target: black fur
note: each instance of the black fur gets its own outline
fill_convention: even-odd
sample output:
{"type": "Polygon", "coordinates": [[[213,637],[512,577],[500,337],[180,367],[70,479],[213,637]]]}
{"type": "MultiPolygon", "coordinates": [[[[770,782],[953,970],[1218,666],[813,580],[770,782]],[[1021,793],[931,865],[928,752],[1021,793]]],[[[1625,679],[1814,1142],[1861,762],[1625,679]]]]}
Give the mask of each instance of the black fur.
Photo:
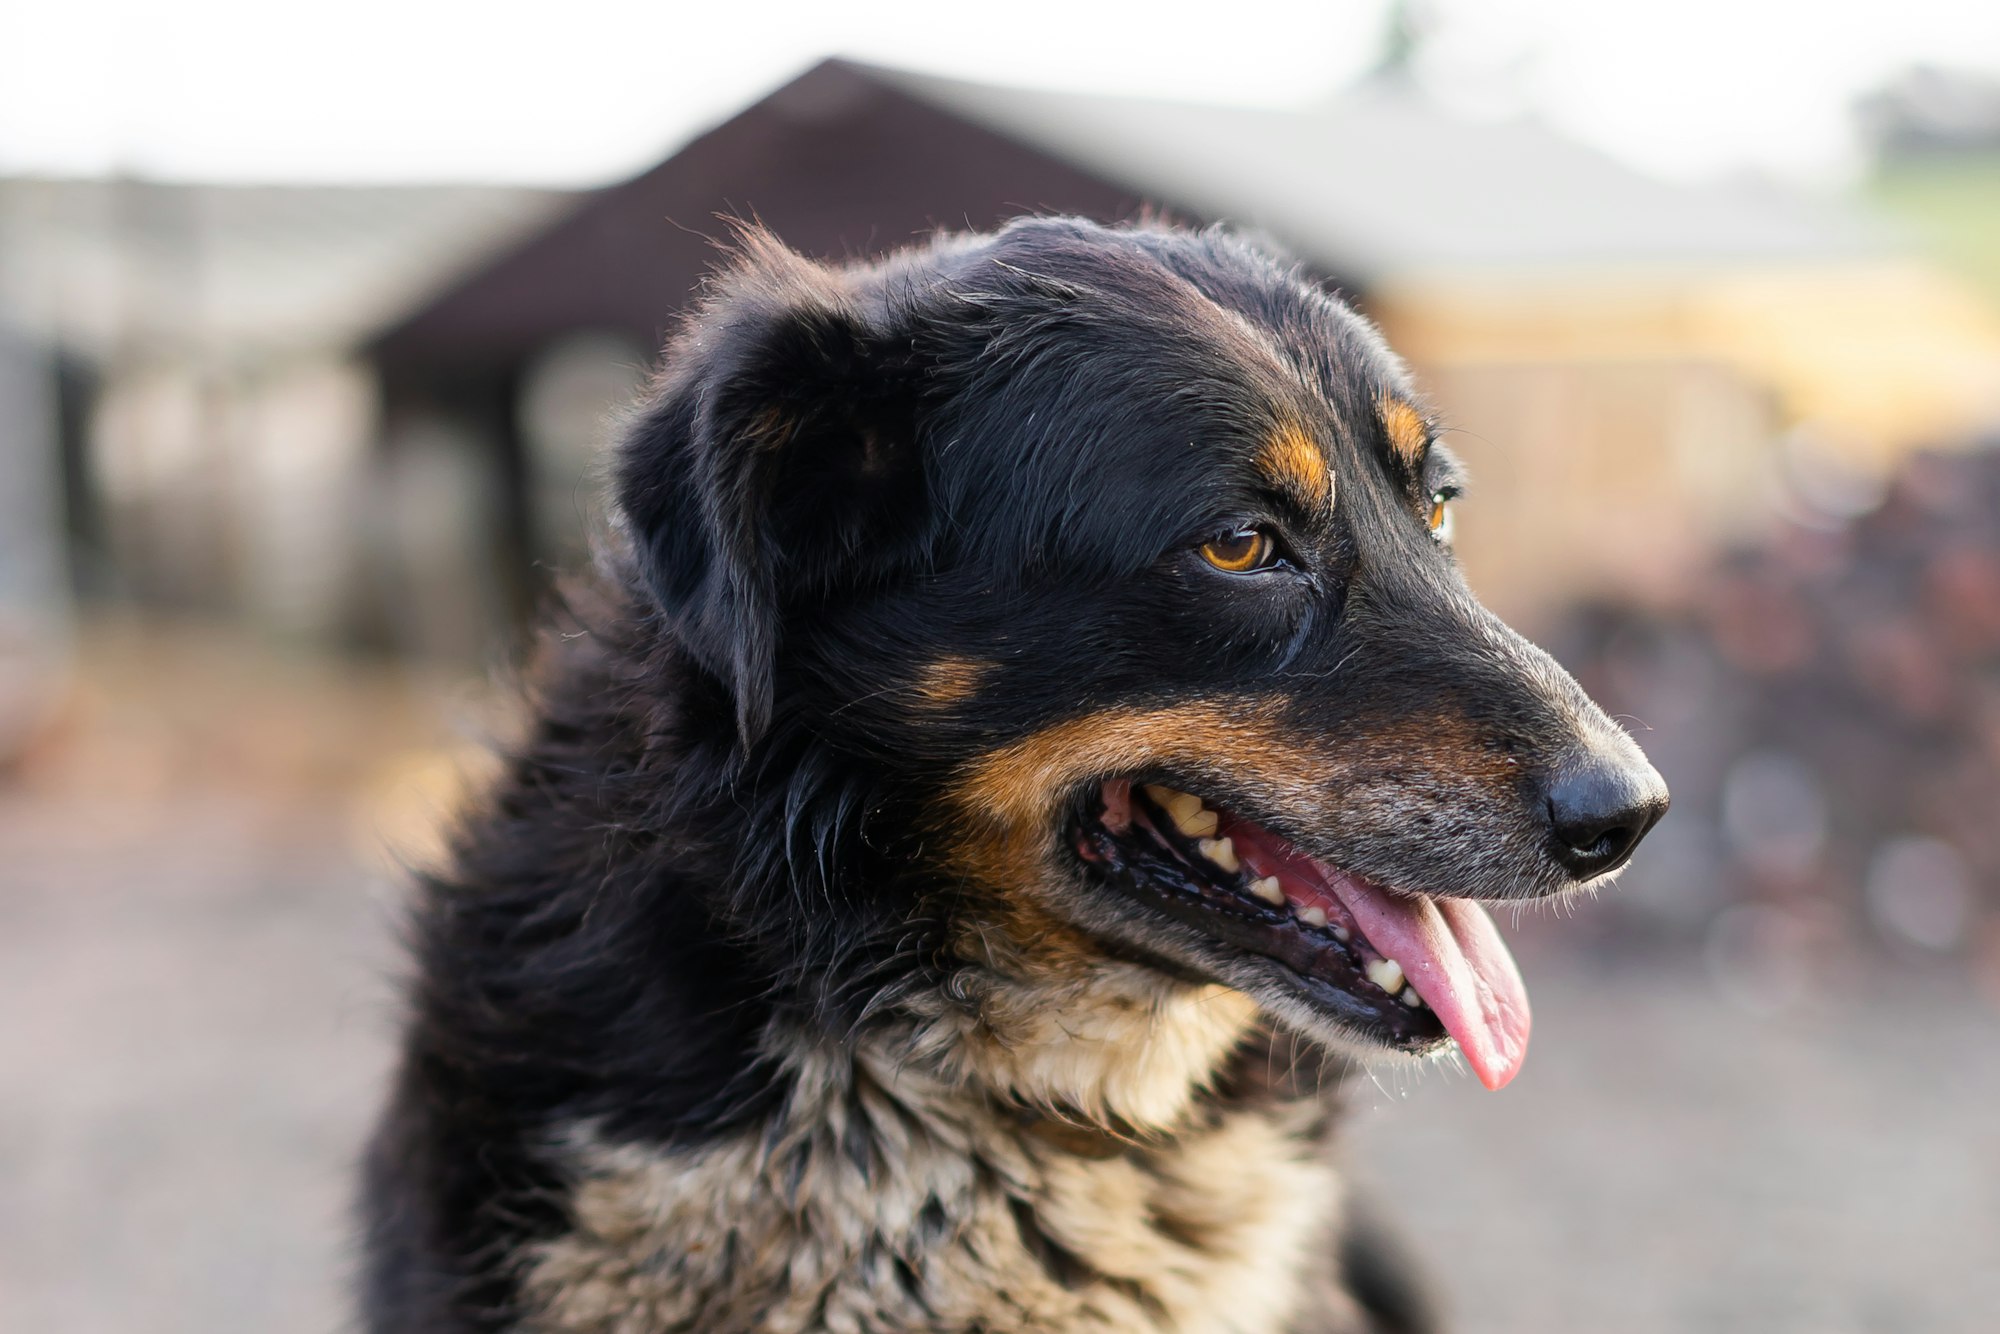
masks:
{"type": "MultiPolygon", "coordinates": [[[[1290,834],[1368,874],[1473,885],[1489,896],[1561,887],[1542,856],[1537,793],[1575,750],[1582,696],[1474,603],[1420,516],[1453,467],[1440,449],[1412,461],[1388,447],[1377,404],[1409,386],[1371,329],[1289,266],[1233,236],[1044,219],[935,243],[869,268],[827,270],[754,235],[674,344],[616,459],[620,531],[553,627],[534,677],[531,733],[462,823],[451,867],[425,880],[417,906],[406,1059],[367,1165],[367,1319],[379,1332],[513,1329],[523,1248],[569,1225],[552,1137],[582,1122],[615,1140],[694,1146],[750,1125],[786,1093],[760,1037],[775,1021],[845,1041],[903,996],[953,987],[953,923],[996,888],[961,883],[940,864],[938,803],[972,759],[1057,721],[1121,703],[1166,704],[1221,689],[1255,689],[1286,703],[1302,732],[1378,742],[1443,718],[1519,761],[1513,784],[1478,807],[1458,799],[1456,760],[1415,744],[1379,785],[1436,793],[1425,848],[1370,823],[1290,834]],[[1246,487],[1241,464],[1288,421],[1329,443],[1340,506],[1331,524],[1246,487]],[[1270,518],[1294,536],[1297,576],[1224,590],[1185,554],[1236,517],[1270,518]],[[940,708],[913,702],[914,674],[946,658],[980,664],[977,690],[940,708]]],[[[1423,1328],[1422,1308],[1361,1242],[1348,1243],[1354,1286],[1393,1329],[1423,1328]]],[[[1202,957],[1121,929],[1100,932],[1101,945],[1201,975],[1202,957]]]]}

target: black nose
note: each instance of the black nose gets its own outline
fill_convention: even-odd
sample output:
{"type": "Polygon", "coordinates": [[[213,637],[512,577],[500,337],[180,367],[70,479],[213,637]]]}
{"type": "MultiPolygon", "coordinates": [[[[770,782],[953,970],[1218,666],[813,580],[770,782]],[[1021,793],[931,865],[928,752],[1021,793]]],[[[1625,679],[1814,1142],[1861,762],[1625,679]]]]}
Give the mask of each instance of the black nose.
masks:
{"type": "Polygon", "coordinates": [[[1563,768],[1548,788],[1546,798],[1555,859],[1579,879],[1590,879],[1620,867],[1668,808],[1669,794],[1661,776],[1637,754],[1627,757],[1591,756],[1563,768]]]}

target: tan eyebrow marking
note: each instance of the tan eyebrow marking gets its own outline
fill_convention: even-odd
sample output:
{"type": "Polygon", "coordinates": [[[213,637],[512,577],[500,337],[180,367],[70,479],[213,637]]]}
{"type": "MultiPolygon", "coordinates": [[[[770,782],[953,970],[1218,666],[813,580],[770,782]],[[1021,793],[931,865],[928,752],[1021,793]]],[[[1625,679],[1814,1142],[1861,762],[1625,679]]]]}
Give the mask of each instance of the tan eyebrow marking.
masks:
{"type": "Polygon", "coordinates": [[[1422,461],[1430,442],[1430,431],[1421,413],[1406,401],[1384,394],[1378,399],[1378,412],[1387,433],[1391,448],[1396,457],[1409,466],[1415,467],[1422,461]]]}
{"type": "Polygon", "coordinates": [[[937,708],[949,708],[962,702],[976,692],[986,672],[986,664],[964,656],[947,655],[925,665],[919,670],[914,683],[915,694],[920,705],[937,708]]]}
{"type": "Polygon", "coordinates": [[[1290,493],[1309,511],[1330,511],[1334,498],[1334,483],[1324,453],[1303,429],[1295,425],[1287,425],[1274,434],[1257,456],[1256,463],[1260,470],[1280,487],[1290,493]]]}

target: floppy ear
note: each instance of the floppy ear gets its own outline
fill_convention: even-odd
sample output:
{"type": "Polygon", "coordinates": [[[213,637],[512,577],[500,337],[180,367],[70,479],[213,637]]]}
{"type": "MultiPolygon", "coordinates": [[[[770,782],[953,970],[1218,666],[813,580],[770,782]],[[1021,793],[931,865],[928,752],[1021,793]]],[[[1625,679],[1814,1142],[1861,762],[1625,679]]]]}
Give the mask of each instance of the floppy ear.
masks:
{"type": "Polygon", "coordinates": [[[891,339],[877,300],[871,317],[846,275],[806,260],[763,232],[745,233],[736,263],[668,348],[653,394],[626,432],[617,463],[616,497],[666,626],[694,662],[726,685],[735,699],[739,737],[746,746],[768,727],[785,613],[805,599],[826,598],[851,581],[865,579],[910,547],[921,511],[922,473],[915,446],[917,398],[905,340],[891,339]]]}

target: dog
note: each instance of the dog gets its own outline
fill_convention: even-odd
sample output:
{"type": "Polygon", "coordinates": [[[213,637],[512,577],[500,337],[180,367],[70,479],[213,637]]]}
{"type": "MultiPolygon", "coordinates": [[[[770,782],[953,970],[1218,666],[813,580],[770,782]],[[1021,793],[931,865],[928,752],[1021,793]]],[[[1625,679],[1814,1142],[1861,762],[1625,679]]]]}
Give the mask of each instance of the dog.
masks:
{"type": "Polygon", "coordinates": [[[750,228],[666,352],[611,461],[614,514],[591,579],[569,592],[531,677],[532,728],[460,823],[449,865],[421,883],[403,1063],[366,1160],[363,1302],[372,1331],[631,1334],[826,1331],[1382,1331],[1432,1328],[1429,1297],[1345,1198],[1333,1156],[1340,1075],[1358,1062],[1455,1054],[1491,1088],[1520,1068],[1531,1024],[1522,980],[1481,906],[1562,895],[1612,876],[1668,805],[1660,776],[1558,666],[1477,604],[1453,562],[1449,517],[1463,478],[1408,374],[1369,323],[1275,252],[1230,232],[1041,217],[841,267],[806,260],[750,228]]]}

